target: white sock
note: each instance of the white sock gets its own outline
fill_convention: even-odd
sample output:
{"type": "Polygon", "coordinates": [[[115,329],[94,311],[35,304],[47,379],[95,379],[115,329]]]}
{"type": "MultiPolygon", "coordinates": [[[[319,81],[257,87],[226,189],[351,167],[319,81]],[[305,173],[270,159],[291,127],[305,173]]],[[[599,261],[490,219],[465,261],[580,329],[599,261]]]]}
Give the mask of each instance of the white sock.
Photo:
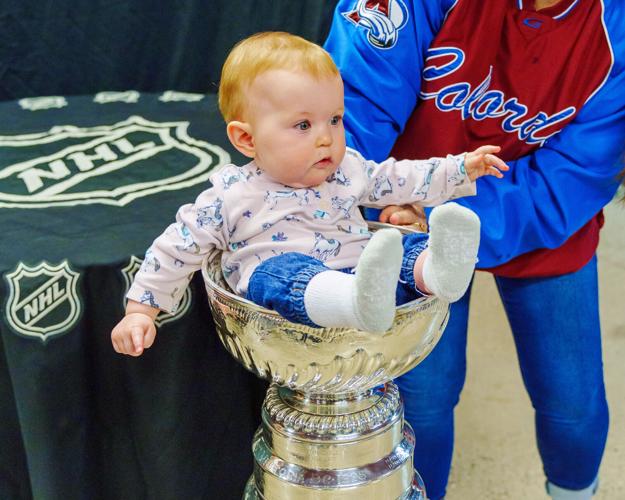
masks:
{"type": "Polygon", "coordinates": [[[433,208],[429,220],[430,232],[428,246],[429,251],[423,266],[423,279],[426,286],[434,295],[448,302],[455,302],[463,296],[469,285],[476,264],[480,235],[480,220],[474,212],[455,203],[449,203],[433,208]]]}
{"type": "Polygon", "coordinates": [[[396,229],[383,229],[376,232],[367,244],[360,257],[356,269],[356,289],[355,300],[357,313],[365,330],[372,332],[384,332],[390,328],[394,320],[396,303],[395,298],[397,285],[401,269],[403,255],[402,234],[396,229]]]}
{"type": "Polygon", "coordinates": [[[354,275],[333,271],[322,272],[312,278],[305,291],[304,302],[307,313],[312,321],[321,326],[336,327],[350,327],[371,332],[384,332],[391,327],[395,313],[395,292],[402,262],[403,250],[401,233],[394,229],[386,229],[376,232],[365,248],[360,258],[354,275]]]}
{"type": "Polygon", "coordinates": [[[330,270],[319,273],[313,277],[306,288],[304,295],[304,305],[309,318],[315,323],[323,327],[339,327],[360,328],[353,301],[356,280],[354,275],[338,271],[330,270]]]}

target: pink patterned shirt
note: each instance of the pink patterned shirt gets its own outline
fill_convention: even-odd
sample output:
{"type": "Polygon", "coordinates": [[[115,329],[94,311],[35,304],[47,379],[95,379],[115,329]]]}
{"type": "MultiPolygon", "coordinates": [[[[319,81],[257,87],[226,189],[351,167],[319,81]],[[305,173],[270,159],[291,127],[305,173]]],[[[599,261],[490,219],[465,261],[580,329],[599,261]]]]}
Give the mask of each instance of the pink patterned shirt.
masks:
{"type": "Polygon", "coordinates": [[[361,253],[371,236],[358,206],[379,207],[416,202],[424,206],[434,206],[457,197],[476,194],[475,183],[470,181],[464,167],[464,154],[424,160],[396,160],[391,158],[381,163],[366,160],[357,152],[348,148],[344,160],[334,174],[319,186],[308,188],[292,188],[271,180],[252,162],[242,166],[226,165],[211,176],[212,187],[201,193],[193,204],[182,205],[175,220],[152,244],[128,294],[128,298],[170,312],[174,312],[193,273],[200,269],[203,259],[214,247],[222,250],[222,268],[226,281],[237,294],[245,295],[251,274],[258,265],[269,258],[287,252],[297,252],[317,258],[333,270],[355,267],[361,253]]]}

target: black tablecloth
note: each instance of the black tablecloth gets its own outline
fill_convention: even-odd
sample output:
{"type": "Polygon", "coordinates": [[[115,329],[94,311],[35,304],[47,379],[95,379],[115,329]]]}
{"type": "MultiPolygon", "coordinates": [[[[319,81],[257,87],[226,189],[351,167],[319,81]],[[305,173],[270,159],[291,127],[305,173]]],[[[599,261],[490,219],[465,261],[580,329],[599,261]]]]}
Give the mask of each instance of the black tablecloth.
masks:
{"type": "Polygon", "coordinates": [[[72,499],[77,498],[145,499],[240,498],[243,484],[252,471],[251,439],[258,422],[265,384],[249,374],[226,353],[215,334],[200,275],[196,275],[180,314],[162,319],[155,345],[138,359],[115,354],[110,343],[110,330],[123,315],[125,290],[146,248],[173,218],[179,205],[192,201],[206,186],[209,172],[232,156],[214,95],[128,92],[28,100],[0,103],[0,270],[3,276],[1,291],[0,423],[0,498],[72,499]]]}

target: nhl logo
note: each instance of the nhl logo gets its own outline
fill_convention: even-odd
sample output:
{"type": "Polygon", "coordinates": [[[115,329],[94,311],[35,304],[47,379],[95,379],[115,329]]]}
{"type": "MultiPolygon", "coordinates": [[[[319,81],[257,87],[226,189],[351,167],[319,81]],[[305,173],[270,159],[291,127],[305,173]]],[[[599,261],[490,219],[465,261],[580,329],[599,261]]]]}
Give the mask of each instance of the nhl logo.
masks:
{"type": "Polygon", "coordinates": [[[116,124],[91,127],[78,127],[70,125],[56,126],[46,132],[11,136],[0,136],[0,207],[37,208],[91,204],[123,206],[138,198],[161,192],[186,188],[206,181],[214,169],[231,161],[228,153],[220,147],[191,137],[187,131],[190,122],[153,122],[138,116],[132,116],[116,124]]]}
{"type": "Polygon", "coordinates": [[[78,320],[82,310],[77,289],[77,285],[80,274],[72,270],[66,260],[55,266],[44,261],[35,267],[29,267],[20,261],[14,271],[6,275],[9,287],[9,296],[6,306],[6,316],[9,324],[18,334],[30,337],[36,337],[45,342],[51,337],[68,331],[78,320]]]}

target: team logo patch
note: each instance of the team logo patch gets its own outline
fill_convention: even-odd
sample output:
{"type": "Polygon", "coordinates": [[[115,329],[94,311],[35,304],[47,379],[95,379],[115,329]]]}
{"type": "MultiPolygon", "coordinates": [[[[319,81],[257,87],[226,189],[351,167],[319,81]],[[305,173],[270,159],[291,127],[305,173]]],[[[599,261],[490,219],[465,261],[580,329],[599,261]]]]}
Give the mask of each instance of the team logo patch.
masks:
{"type": "MultiPolygon", "coordinates": [[[[162,311],[154,322],[159,327],[165,324],[176,320],[183,316],[190,308],[192,300],[191,288],[187,287],[175,313],[171,314],[162,311]]],[[[124,298],[130,288],[135,275],[140,268],[143,260],[135,256],[131,256],[128,265],[121,270],[125,284],[125,289],[123,303],[124,308],[125,308],[127,300],[124,298]]]]}
{"type": "Polygon", "coordinates": [[[66,332],[75,325],[79,318],[82,310],[77,288],[79,273],[72,270],[66,260],[56,266],[43,262],[34,267],[29,267],[21,262],[17,266],[13,272],[6,274],[9,288],[9,296],[6,306],[6,317],[9,325],[20,335],[38,338],[45,342],[51,337],[66,332]]]}
{"type": "Polygon", "coordinates": [[[153,122],[138,116],[132,116],[125,120],[111,125],[91,127],[57,126],[43,133],[9,136],[0,136],[0,207],[41,208],[63,205],[100,204],[123,206],[135,199],[162,191],[182,189],[206,181],[213,169],[231,161],[228,153],[220,147],[190,137],[187,132],[189,122],[153,122]]]}
{"type": "Polygon", "coordinates": [[[367,39],[375,48],[386,49],[393,47],[397,42],[400,30],[405,26],[408,19],[408,9],[402,0],[359,0],[354,10],[349,11],[342,14],[345,18],[357,26],[367,30],[367,39]]]}

